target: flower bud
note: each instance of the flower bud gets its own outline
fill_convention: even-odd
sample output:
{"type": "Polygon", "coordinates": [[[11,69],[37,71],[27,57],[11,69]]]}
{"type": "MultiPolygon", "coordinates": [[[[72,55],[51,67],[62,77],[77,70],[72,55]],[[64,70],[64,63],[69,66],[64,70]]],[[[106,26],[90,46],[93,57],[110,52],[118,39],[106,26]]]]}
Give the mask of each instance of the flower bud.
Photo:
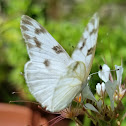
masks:
{"type": "Polygon", "coordinates": [[[119,98],[118,91],[116,90],[113,96],[115,102],[118,102],[119,100],[119,98]]]}
{"type": "Polygon", "coordinates": [[[116,72],[118,84],[119,86],[121,84],[122,78],[123,68],[124,67],[120,66],[115,65],[115,69],[117,69],[116,72]]]}
{"type": "Polygon", "coordinates": [[[96,92],[97,90],[98,95],[103,96],[103,95],[105,91],[105,83],[103,81],[102,84],[98,83],[97,82],[96,88],[96,92]]]}

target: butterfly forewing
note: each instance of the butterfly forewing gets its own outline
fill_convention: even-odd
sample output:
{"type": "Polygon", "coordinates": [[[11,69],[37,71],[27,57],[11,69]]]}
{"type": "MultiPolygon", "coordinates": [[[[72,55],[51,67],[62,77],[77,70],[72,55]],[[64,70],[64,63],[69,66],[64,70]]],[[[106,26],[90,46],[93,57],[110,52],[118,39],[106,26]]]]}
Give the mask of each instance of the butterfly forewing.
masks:
{"type": "Polygon", "coordinates": [[[33,61],[42,62],[44,57],[45,58],[50,59],[50,58],[55,60],[55,61],[59,60],[58,61],[63,63],[66,64],[69,62],[69,56],[59,43],[44,29],[40,24],[33,19],[25,15],[22,16],[21,25],[21,29],[23,36],[24,40],[25,39],[27,46],[28,49],[27,49],[31,60],[33,61]],[[65,57],[63,58],[61,60],[61,57],[65,57]]]}
{"type": "Polygon", "coordinates": [[[21,24],[21,29],[23,37],[25,40],[27,47],[28,52],[30,59],[30,61],[26,63],[24,71],[25,72],[25,76],[26,82],[28,85],[29,89],[36,99],[41,103],[43,107],[51,108],[53,95],[54,93],[55,86],[56,86],[58,82],[60,77],[65,73],[67,65],[68,65],[70,58],[69,56],[62,47],[46,30],[38,23],[33,19],[27,16],[23,15],[22,17],[21,24]]]}
{"type": "Polygon", "coordinates": [[[75,50],[72,55],[72,58],[76,61],[81,61],[85,64],[86,68],[86,73],[88,77],[92,64],[93,60],[93,59],[95,52],[96,45],[98,32],[99,21],[98,14],[96,13],[89,22],[85,29],[85,31],[83,33],[82,37],[77,46],[75,50]]]}

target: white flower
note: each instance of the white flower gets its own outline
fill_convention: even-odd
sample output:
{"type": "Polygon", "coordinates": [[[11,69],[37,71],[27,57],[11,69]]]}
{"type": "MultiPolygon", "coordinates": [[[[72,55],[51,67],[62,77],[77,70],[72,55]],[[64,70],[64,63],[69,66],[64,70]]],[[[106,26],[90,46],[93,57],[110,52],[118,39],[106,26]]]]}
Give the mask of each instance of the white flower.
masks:
{"type": "Polygon", "coordinates": [[[102,96],[104,94],[105,90],[105,83],[103,81],[102,84],[98,83],[97,82],[96,88],[96,92],[97,90],[98,95],[102,96]]]}
{"type": "Polygon", "coordinates": [[[124,95],[126,93],[126,89],[123,89],[121,84],[122,78],[123,68],[124,67],[120,66],[115,65],[115,69],[117,69],[116,72],[118,85],[119,86],[118,90],[119,89],[118,91],[116,90],[117,91],[115,92],[119,92],[114,94],[114,98],[116,101],[121,99],[124,95]]]}
{"type": "Polygon", "coordinates": [[[100,83],[97,83],[96,88],[97,93],[100,95],[101,93],[101,87],[100,83]]]}
{"type": "Polygon", "coordinates": [[[119,66],[115,65],[115,69],[117,69],[116,72],[118,85],[120,85],[122,80],[123,67],[121,66],[119,66]]]}
{"type": "Polygon", "coordinates": [[[110,69],[105,63],[102,67],[102,70],[99,71],[98,74],[101,79],[105,82],[107,82],[109,79],[110,69]]]}

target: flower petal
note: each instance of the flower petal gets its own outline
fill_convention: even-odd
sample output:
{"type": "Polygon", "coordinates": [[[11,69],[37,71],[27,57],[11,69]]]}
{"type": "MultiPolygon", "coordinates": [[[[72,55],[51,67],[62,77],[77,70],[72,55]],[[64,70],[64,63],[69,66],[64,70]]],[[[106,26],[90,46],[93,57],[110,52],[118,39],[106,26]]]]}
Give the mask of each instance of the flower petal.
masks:
{"type": "Polygon", "coordinates": [[[126,89],[122,89],[121,83],[119,86],[119,97],[122,98],[126,92],[126,89]]]}
{"type": "Polygon", "coordinates": [[[119,66],[115,65],[115,69],[117,69],[116,72],[118,85],[120,85],[122,80],[123,67],[121,66],[119,66]]]}
{"type": "Polygon", "coordinates": [[[102,92],[104,93],[105,91],[105,84],[106,83],[102,82],[101,87],[102,92]]]}
{"type": "Polygon", "coordinates": [[[98,95],[101,95],[101,87],[100,83],[97,83],[96,88],[96,92],[97,90],[98,95]]]}
{"type": "Polygon", "coordinates": [[[99,71],[98,74],[101,79],[105,82],[107,82],[109,79],[110,69],[105,63],[102,67],[102,70],[99,71]]]}

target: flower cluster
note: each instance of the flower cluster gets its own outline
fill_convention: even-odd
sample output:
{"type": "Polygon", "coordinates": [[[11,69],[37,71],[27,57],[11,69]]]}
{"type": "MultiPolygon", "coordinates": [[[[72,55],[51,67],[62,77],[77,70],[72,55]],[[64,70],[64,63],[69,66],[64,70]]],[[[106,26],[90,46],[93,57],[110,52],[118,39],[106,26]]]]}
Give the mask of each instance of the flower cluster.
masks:
{"type": "Polygon", "coordinates": [[[69,118],[75,121],[77,125],[81,126],[83,125],[77,117],[79,115],[86,115],[93,121],[94,125],[107,125],[116,126],[114,125],[120,126],[122,121],[124,120],[126,114],[125,112],[125,108],[122,102],[122,100],[126,94],[126,91],[125,84],[122,84],[122,80],[123,68],[124,67],[115,65],[116,76],[117,76],[115,80],[113,76],[112,76],[110,68],[105,64],[102,66],[100,66],[100,70],[98,71],[98,75],[102,82],[96,84],[96,92],[98,96],[98,97],[97,101],[95,97],[91,91],[88,82],[90,81],[88,80],[86,85],[79,96],[75,98],[75,103],[77,104],[73,106],[72,103],[70,107],[60,112],[61,116],[64,118],[69,118]],[[110,102],[110,104],[106,104],[106,100],[109,100],[110,102]]]}
{"type": "MultiPolygon", "coordinates": [[[[111,74],[110,69],[105,63],[102,68],[101,66],[101,69],[98,73],[99,77],[103,80],[102,84],[98,83],[97,82],[96,88],[96,92],[97,90],[98,95],[103,96],[103,93],[104,95],[106,89],[105,88],[105,83],[109,81],[109,79],[112,83],[113,82],[113,78],[111,74]]],[[[126,92],[126,89],[124,89],[122,88],[126,86],[124,85],[122,85],[122,80],[123,68],[124,67],[120,66],[115,65],[115,69],[117,77],[116,84],[117,82],[116,86],[117,84],[116,90],[114,92],[114,96],[113,94],[114,101],[119,102],[124,96],[126,92]]]]}

